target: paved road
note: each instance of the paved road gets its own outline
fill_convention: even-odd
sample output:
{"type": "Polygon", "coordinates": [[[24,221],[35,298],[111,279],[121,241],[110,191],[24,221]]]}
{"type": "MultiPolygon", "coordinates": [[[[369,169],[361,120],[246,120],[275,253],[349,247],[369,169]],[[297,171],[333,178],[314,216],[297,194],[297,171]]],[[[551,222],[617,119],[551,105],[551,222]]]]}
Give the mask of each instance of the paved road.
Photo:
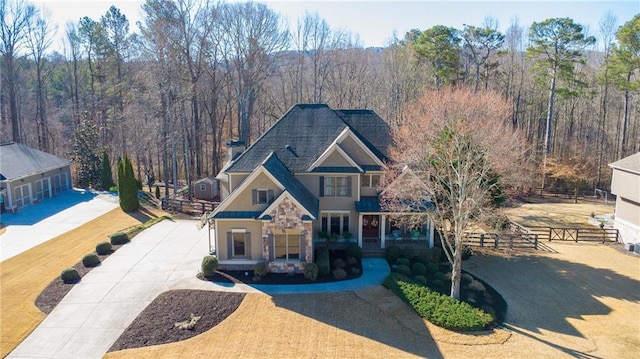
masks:
{"type": "Polygon", "coordinates": [[[1,221],[3,226],[7,227],[6,232],[0,235],[0,262],[10,258],[73,229],[118,207],[118,197],[111,194],[105,193],[98,194],[74,189],[59,194],[54,197],[44,200],[37,204],[28,206],[13,214],[2,214],[1,221]]]}
{"type": "Polygon", "coordinates": [[[203,255],[208,254],[208,234],[206,230],[199,230],[197,221],[163,221],[137,235],[132,242],[122,247],[84,277],[34,331],[10,354],[7,358],[76,358],[80,359],[101,358],[127,327],[153,299],[163,292],[175,289],[197,289],[238,292],[265,292],[272,294],[325,292],[335,290],[351,290],[380,285],[390,270],[383,259],[367,259],[363,260],[364,274],[359,279],[329,284],[317,284],[298,286],[250,286],[242,284],[216,284],[196,279],[203,255]]]}

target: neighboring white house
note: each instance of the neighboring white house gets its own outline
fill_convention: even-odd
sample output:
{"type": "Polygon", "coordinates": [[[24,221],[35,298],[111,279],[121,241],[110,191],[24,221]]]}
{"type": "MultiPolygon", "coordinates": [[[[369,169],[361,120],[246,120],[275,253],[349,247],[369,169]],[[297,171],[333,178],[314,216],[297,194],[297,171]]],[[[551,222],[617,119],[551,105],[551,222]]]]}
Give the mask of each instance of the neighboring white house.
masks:
{"type": "Polygon", "coordinates": [[[622,238],[625,243],[640,243],[640,151],[639,153],[623,158],[608,165],[612,168],[612,177],[611,192],[617,196],[616,201],[614,227],[618,229],[622,238]]]}
{"type": "Polygon", "coordinates": [[[71,188],[71,182],[70,161],[48,153],[17,143],[0,144],[0,206],[3,211],[15,212],[21,208],[71,188]]]}

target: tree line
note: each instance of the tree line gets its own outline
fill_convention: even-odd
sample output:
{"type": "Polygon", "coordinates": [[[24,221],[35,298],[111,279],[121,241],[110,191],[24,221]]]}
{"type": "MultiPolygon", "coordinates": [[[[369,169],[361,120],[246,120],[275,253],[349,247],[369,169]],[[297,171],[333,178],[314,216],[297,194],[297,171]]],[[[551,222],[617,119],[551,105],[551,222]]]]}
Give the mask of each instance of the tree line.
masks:
{"type": "MultiPolygon", "coordinates": [[[[541,186],[544,171],[553,177],[559,166],[580,166],[579,180],[600,188],[608,188],[611,177],[606,164],[640,150],[640,105],[637,94],[640,84],[640,15],[621,25],[612,14],[604,14],[594,35],[570,18],[551,18],[525,25],[514,20],[502,34],[495,19],[487,18],[483,24],[464,25],[459,29],[439,25],[426,29],[415,29],[393,39],[383,48],[363,48],[356,34],[331,28],[318,14],[308,13],[291,24],[265,4],[212,2],[204,0],[147,0],[142,6],[142,19],[138,24],[139,32],[131,32],[129,20],[114,5],[98,19],[84,17],[56,31],[64,31],[64,51],[50,51],[56,30],[45,12],[24,0],[0,0],[2,82],[0,96],[0,140],[18,142],[66,157],[100,159],[105,150],[111,158],[130,157],[139,180],[150,174],[177,190],[177,183],[217,174],[226,161],[226,141],[238,139],[249,145],[295,103],[327,103],[333,108],[372,108],[396,130],[404,122],[403,111],[427,90],[467,86],[477,93],[491,91],[499,93],[510,107],[507,123],[525,134],[533,158],[539,165],[534,177],[541,186]],[[77,146],[90,137],[94,143],[77,146]],[[97,135],[87,136],[87,128],[97,135]]],[[[165,195],[173,188],[165,185],[165,195]]]]}

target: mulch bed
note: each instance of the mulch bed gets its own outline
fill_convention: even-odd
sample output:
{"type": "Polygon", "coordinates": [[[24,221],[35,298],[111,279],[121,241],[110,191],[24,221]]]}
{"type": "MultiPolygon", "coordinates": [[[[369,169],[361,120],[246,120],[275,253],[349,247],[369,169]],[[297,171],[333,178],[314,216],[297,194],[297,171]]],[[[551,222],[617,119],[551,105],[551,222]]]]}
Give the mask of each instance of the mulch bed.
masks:
{"type": "MultiPolygon", "coordinates": [[[[58,277],[50,283],[40,294],[36,299],[35,304],[43,313],[50,314],[53,310],[73,287],[75,283],[71,284],[66,284],[58,277]]],[[[72,266],[78,271],[81,278],[92,270],[93,268],[84,267],[81,261],[72,266]]],[[[98,255],[102,263],[109,255],[113,253],[123,245],[112,245],[112,252],[106,255],[98,255]]]]}
{"type": "Polygon", "coordinates": [[[244,298],[245,293],[237,293],[215,292],[199,290],[175,290],[160,294],[156,299],[152,301],[121,335],[109,350],[109,352],[127,349],[170,343],[187,339],[209,330],[224,320],[238,308],[244,298]],[[191,320],[192,315],[199,318],[192,329],[180,329],[175,323],[191,320]]]}

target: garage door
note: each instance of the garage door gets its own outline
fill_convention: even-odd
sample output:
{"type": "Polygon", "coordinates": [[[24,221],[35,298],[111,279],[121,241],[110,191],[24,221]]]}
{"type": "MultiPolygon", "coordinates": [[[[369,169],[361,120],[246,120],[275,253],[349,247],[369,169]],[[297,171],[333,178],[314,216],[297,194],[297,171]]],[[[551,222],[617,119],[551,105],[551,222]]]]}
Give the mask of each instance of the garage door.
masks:
{"type": "Polygon", "coordinates": [[[31,189],[29,184],[24,184],[26,185],[19,186],[15,188],[14,189],[14,194],[15,204],[17,208],[21,208],[27,205],[31,204],[31,189]]]}

